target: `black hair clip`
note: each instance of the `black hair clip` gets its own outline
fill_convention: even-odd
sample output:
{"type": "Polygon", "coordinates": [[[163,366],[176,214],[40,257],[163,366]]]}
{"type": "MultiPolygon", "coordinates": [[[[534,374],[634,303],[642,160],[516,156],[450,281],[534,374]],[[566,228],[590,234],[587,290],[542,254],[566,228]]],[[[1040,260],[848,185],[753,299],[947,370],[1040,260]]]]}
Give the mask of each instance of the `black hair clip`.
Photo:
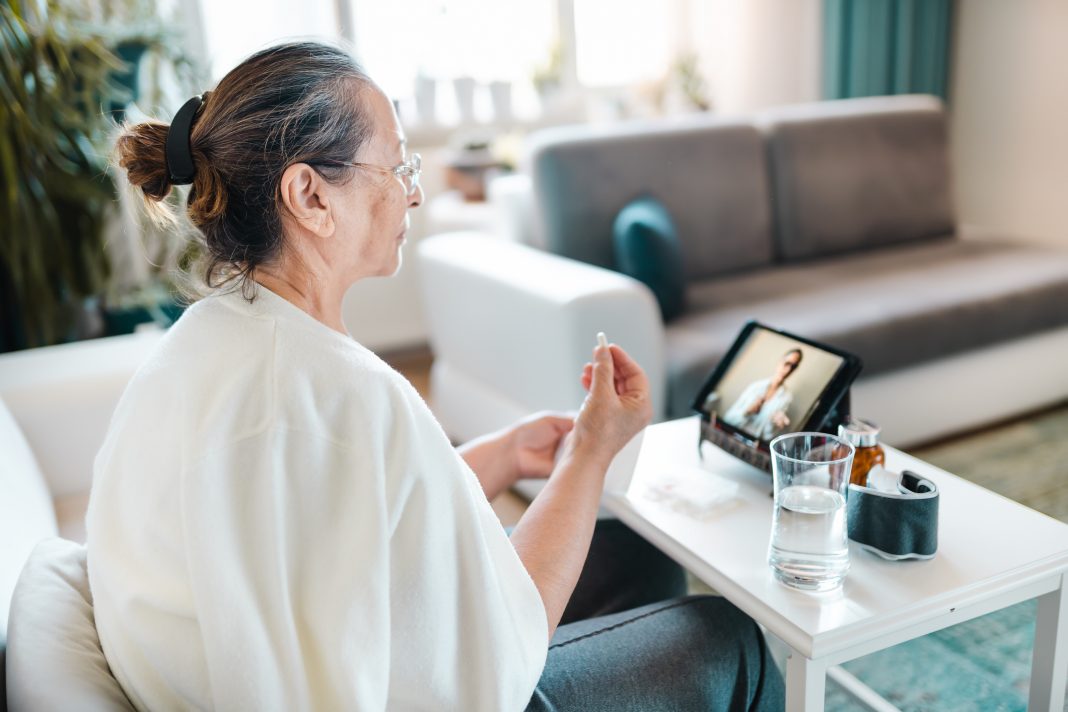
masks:
{"type": "Polygon", "coordinates": [[[165,146],[165,157],[169,180],[172,185],[184,185],[193,183],[195,171],[191,149],[191,131],[193,120],[203,101],[203,96],[194,96],[183,105],[175,115],[168,130],[165,146]]]}

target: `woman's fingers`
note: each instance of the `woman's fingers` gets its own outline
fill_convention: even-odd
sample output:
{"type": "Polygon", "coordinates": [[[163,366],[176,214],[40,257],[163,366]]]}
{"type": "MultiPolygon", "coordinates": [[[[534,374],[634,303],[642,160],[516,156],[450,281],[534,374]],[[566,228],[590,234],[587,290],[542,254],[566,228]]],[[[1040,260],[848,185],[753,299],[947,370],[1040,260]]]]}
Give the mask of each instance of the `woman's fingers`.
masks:
{"type": "MultiPolygon", "coordinates": [[[[585,390],[589,391],[592,381],[593,364],[587,363],[584,367],[580,379],[581,384],[585,390]]],[[[620,376],[617,371],[614,378],[614,384],[617,395],[623,395],[626,391],[626,379],[620,376]]]]}
{"type": "Polygon", "coordinates": [[[648,388],[646,375],[639,365],[618,345],[612,344],[610,348],[618,380],[622,383],[622,388],[616,388],[621,395],[629,391],[644,390],[648,388]]]}
{"type": "Polygon", "coordinates": [[[594,351],[594,359],[592,367],[592,374],[590,391],[592,395],[602,397],[615,391],[615,376],[614,357],[610,348],[598,346],[594,351]]]}
{"type": "MultiPolygon", "coordinates": [[[[609,347],[613,369],[613,375],[612,380],[616,394],[622,396],[629,392],[643,391],[648,389],[647,379],[642,369],[622,348],[612,343],[609,347]]],[[[589,391],[593,381],[594,363],[587,362],[584,366],[580,380],[584,389],[589,391]]],[[[594,349],[595,361],[597,349],[594,349]]]]}
{"type": "Polygon", "coordinates": [[[560,435],[566,434],[568,432],[574,427],[574,419],[569,417],[555,416],[551,416],[547,419],[550,423],[560,435]]]}
{"type": "Polygon", "coordinates": [[[627,378],[637,375],[645,375],[640,366],[619,346],[613,343],[609,347],[617,370],[622,377],[627,378]]]}
{"type": "Polygon", "coordinates": [[[541,411],[532,414],[520,420],[514,427],[519,432],[541,432],[547,435],[555,433],[558,437],[570,431],[574,425],[574,420],[577,414],[555,411],[541,411]]]}
{"type": "Polygon", "coordinates": [[[583,366],[580,381],[588,393],[574,427],[583,437],[572,442],[583,443],[585,447],[615,454],[637,432],[648,423],[651,416],[647,381],[641,368],[617,345],[595,347],[592,361],[583,366]]]}

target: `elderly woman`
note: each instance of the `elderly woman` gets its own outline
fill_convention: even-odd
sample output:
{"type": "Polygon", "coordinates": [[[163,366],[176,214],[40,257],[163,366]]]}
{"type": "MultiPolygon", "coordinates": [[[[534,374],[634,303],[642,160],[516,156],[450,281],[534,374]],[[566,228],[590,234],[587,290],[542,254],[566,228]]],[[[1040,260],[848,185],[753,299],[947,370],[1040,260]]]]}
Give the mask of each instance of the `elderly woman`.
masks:
{"type": "Polygon", "coordinates": [[[126,390],[97,460],[88,520],[89,573],[101,643],[114,675],[138,709],[506,710],[535,709],[743,709],[781,704],[781,683],[755,624],[720,598],[685,597],[681,571],[615,521],[594,527],[605,471],[614,454],[651,418],[646,378],[619,346],[597,347],[580,376],[588,394],[576,418],[542,414],[455,450],[411,385],[348,334],[342,319],[342,295],[358,280],[397,272],[411,209],[422,203],[419,156],[406,153],[404,134],[389,100],[344,50],[315,43],[290,43],[258,52],[225,76],[214,90],[185,104],[170,126],[153,121],[126,128],[116,145],[120,164],[158,214],[173,185],[190,184],[186,212],[202,238],[208,294],[186,310],[126,390]],[[522,476],[549,480],[509,538],[487,502],[522,476]]]}

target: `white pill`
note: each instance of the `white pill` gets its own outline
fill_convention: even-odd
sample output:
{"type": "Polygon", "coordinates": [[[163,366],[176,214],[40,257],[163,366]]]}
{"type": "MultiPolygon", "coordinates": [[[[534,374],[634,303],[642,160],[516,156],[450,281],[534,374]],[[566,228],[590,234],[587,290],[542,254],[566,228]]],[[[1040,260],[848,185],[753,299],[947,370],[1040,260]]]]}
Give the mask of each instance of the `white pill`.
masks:
{"type": "Polygon", "coordinates": [[[608,343],[604,332],[598,332],[597,337],[599,347],[607,347],[608,343]]]}

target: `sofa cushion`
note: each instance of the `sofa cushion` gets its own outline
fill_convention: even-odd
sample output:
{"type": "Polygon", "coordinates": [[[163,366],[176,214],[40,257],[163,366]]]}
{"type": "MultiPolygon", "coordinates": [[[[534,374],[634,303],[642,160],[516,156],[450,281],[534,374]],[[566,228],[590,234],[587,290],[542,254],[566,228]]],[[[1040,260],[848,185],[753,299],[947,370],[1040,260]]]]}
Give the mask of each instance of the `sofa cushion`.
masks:
{"type": "Polygon", "coordinates": [[[12,603],[7,668],[8,701],[13,710],[64,710],[68,709],[129,710],[133,708],[112,674],[102,650],[96,629],[86,565],[86,550],[82,545],[56,538],[41,542],[34,550],[19,579],[12,603]]]}
{"type": "Polygon", "coordinates": [[[610,128],[585,126],[557,128],[540,132],[532,138],[531,170],[541,237],[550,252],[611,269],[613,265],[612,224],[621,209],[637,195],[648,193],[660,200],[671,214],[682,242],[687,279],[699,279],[770,263],[773,255],[770,198],[763,136],[750,124],[703,117],[696,119],[632,123],[610,128]]]}
{"type": "Polygon", "coordinates": [[[760,115],[758,120],[766,127],[776,215],[777,243],[779,258],[790,261],[931,238],[953,233],[955,222],[952,200],[945,114],[937,98],[923,96],[902,96],[844,100],[773,110],[760,115]]]}
{"type": "Polygon", "coordinates": [[[901,246],[810,263],[782,266],[704,283],[688,291],[689,312],[666,328],[669,416],[686,416],[695,393],[729,347],[740,328],[750,318],[845,349],[860,356],[864,362],[863,376],[892,370],[1068,325],[1068,250],[1004,243],[948,239],[916,245],[901,246]]]}
{"type": "Polygon", "coordinates": [[[682,254],[677,233],[671,218],[664,206],[654,198],[642,197],[631,202],[620,211],[613,226],[613,238],[617,270],[647,285],[656,297],[664,320],[669,321],[682,313],[685,307],[686,288],[682,254]]]}
{"type": "Polygon", "coordinates": [[[0,399],[0,496],[0,649],[4,642],[11,596],[20,572],[35,544],[42,539],[57,536],[57,524],[51,496],[34,456],[13,416],[0,399]]]}

